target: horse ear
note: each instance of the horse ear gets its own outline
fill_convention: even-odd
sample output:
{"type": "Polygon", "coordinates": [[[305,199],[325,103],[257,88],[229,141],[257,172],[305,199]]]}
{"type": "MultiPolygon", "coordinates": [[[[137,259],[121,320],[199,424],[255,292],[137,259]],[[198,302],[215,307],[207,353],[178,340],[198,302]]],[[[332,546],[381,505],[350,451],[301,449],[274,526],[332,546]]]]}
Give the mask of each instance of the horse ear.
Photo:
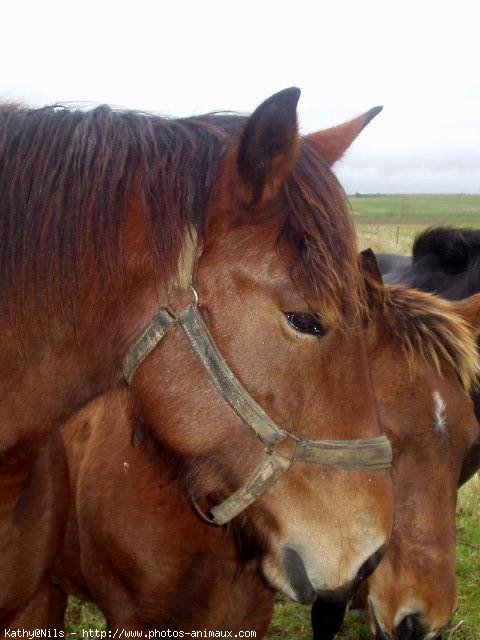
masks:
{"type": "Polygon", "coordinates": [[[298,130],[296,109],[301,91],[297,88],[288,88],[273,95],[260,105],[248,119],[240,141],[237,157],[237,169],[242,182],[245,198],[249,205],[263,206],[273,197],[292,168],[297,155],[298,145],[298,130]]]}
{"type": "Polygon", "coordinates": [[[384,291],[382,278],[376,257],[372,249],[369,248],[363,251],[359,254],[359,263],[360,269],[364,276],[365,287],[367,295],[367,299],[370,306],[382,303],[384,291]]]}
{"type": "Polygon", "coordinates": [[[480,337],[480,293],[471,296],[463,300],[454,302],[452,304],[456,313],[458,313],[474,330],[476,337],[480,337]]]}
{"type": "Polygon", "coordinates": [[[363,273],[368,276],[371,281],[375,282],[378,286],[383,286],[383,280],[375,254],[372,249],[368,248],[360,253],[359,257],[360,267],[363,273]]]}
{"type": "Polygon", "coordinates": [[[350,146],[354,140],[368,123],[383,110],[383,106],[378,106],[369,110],[369,111],[354,119],[329,129],[310,134],[307,138],[317,150],[318,152],[330,166],[339,160],[350,146]]]}

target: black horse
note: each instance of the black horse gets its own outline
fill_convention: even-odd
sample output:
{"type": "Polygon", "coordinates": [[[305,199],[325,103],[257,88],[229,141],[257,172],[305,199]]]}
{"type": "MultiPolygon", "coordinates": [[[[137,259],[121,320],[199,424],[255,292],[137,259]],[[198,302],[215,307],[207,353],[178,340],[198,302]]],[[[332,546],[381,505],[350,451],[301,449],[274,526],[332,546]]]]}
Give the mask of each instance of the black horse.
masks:
{"type": "MultiPolygon", "coordinates": [[[[386,284],[399,284],[436,294],[450,300],[460,300],[476,293],[480,293],[480,230],[465,228],[432,227],[417,236],[414,240],[411,257],[394,254],[380,254],[376,256],[379,269],[386,284]]],[[[313,605],[311,613],[313,640],[333,640],[342,625],[347,605],[341,602],[328,602],[318,599],[313,605]]],[[[459,486],[468,481],[480,467],[480,442],[471,451],[465,460],[462,469],[459,486]]],[[[477,419],[480,419],[480,390],[472,393],[477,419]]],[[[406,637],[414,639],[418,636],[408,631],[406,637]]]]}
{"type": "Polygon", "coordinates": [[[458,229],[443,227],[434,227],[422,232],[414,241],[411,257],[392,254],[379,254],[376,258],[385,283],[392,284],[404,284],[414,288],[438,294],[450,300],[460,300],[480,291],[480,230],[468,229],[458,229]]]}

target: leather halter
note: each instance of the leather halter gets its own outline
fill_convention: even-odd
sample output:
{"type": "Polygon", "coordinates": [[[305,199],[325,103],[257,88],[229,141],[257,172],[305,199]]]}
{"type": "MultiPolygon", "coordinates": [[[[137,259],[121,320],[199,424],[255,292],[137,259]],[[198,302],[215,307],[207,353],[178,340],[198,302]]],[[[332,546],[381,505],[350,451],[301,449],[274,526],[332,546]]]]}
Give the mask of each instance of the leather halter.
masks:
{"type": "Polygon", "coordinates": [[[390,442],[386,436],[354,440],[327,440],[311,441],[300,438],[278,426],[264,411],[250,395],[237,379],[218,350],[212,337],[198,309],[198,295],[192,286],[196,300],[175,316],[165,308],[161,308],[131,346],[123,361],[123,373],[127,383],[131,384],[136,369],[160,342],[171,328],[177,324],[182,328],[192,348],[216,390],[246,425],[250,428],[265,447],[266,457],[255,469],[247,482],[223,502],[210,509],[211,518],[202,512],[197,504],[193,501],[195,507],[200,516],[209,523],[222,525],[230,521],[249,506],[272,486],[288,469],[293,462],[300,461],[318,463],[342,469],[382,470],[391,467],[392,451],[390,442]],[[293,444],[293,454],[289,456],[276,450],[276,445],[287,439],[293,444]]]}

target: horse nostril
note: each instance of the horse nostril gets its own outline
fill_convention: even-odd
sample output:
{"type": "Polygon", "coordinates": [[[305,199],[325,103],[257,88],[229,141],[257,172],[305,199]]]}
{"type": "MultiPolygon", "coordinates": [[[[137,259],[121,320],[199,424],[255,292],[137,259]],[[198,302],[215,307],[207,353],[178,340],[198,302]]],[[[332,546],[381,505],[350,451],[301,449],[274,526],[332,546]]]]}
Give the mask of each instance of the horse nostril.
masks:
{"type": "Polygon", "coordinates": [[[387,546],[383,545],[363,563],[358,572],[354,583],[358,584],[364,580],[376,569],[382,558],[387,546]]]}
{"type": "Polygon", "coordinates": [[[297,551],[290,547],[286,546],[283,551],[283,563],[286,574],[291,585],[299,602],[303,604],[310,604],[315,601],[316,593],[308,577],[303,560],[297,551]]]}
{"type": "Polygon", "coordinates": [[[374,625],[375,631],[375,640],[392,640],[390,635],[383,631],[377,617],[373,603],[372,599],[368,596],[368,608],[372,617],[374,625]]]}
{"type": "Polygon", "coordinates": [[[422,640],[427,632],[420,620],[420,616],[417,614],[409,614],[396,626],[396,638],[399,640],[422,640]]]}

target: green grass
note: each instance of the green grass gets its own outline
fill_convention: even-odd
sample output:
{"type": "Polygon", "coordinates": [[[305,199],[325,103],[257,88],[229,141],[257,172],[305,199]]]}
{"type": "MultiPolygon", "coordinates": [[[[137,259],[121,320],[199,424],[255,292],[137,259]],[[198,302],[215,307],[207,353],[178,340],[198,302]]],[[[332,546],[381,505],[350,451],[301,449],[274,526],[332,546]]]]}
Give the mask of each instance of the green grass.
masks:
{"type": "MultiPolygon", "coordinates": [[[[350,198],[355,217],[360,248],[370,247],[377,251],[403,253],[409,253],[414,236],[425,227],[437,224],[480,227],[480,196],[363,196],[350,198]]],[[[460,492],[457,527],[458,535],[458,609],[452,621],[450,630],[444,634],[443,640],[480,640],[480,480],[476,477],[460,492]]],[[[268,640],[311,640],[309,608],[294,604],[283,598],[278,598],[274,616],[267,636],[268,640]]],[[[99,611],[92,604],[82,603],[72,597],[67,614],[67,631],[79,633],[82,629],[105,629],[105,622],[99,611]]],[[[372,637],[365,621],[356,614],[349,613],[338,640],[366,640],[372,637]]]]}
{"type": "Polygon", "coordinates": [[[444,224],[472,226],[480,226],[480,195],[416,195],[380,196],[351,196],[350,200],[354,213],[358,221],[363,223],[400,224],[411,224],[427,226],[434,224],[444,224]]]}
{"type": "Polygon", "coordinates": [[[83,602],[74,597],[70,597],[66,616],[65,627],[65,631],[69,633],[77,633],[83,630],[105,630],[106,626],[105,619],[97,607],[93,604],[89,602],[83,602]]]}
{"type": "Polygon", "coordinates": [[[457,571],[458,585],[458,610],[453,622],[453,626],[459,629],[449,637],[461,640],[478,640],[480,636],[480,480],[478,475],[462,490],[459,502],[457,531],[458,539],[457,571]]]}

